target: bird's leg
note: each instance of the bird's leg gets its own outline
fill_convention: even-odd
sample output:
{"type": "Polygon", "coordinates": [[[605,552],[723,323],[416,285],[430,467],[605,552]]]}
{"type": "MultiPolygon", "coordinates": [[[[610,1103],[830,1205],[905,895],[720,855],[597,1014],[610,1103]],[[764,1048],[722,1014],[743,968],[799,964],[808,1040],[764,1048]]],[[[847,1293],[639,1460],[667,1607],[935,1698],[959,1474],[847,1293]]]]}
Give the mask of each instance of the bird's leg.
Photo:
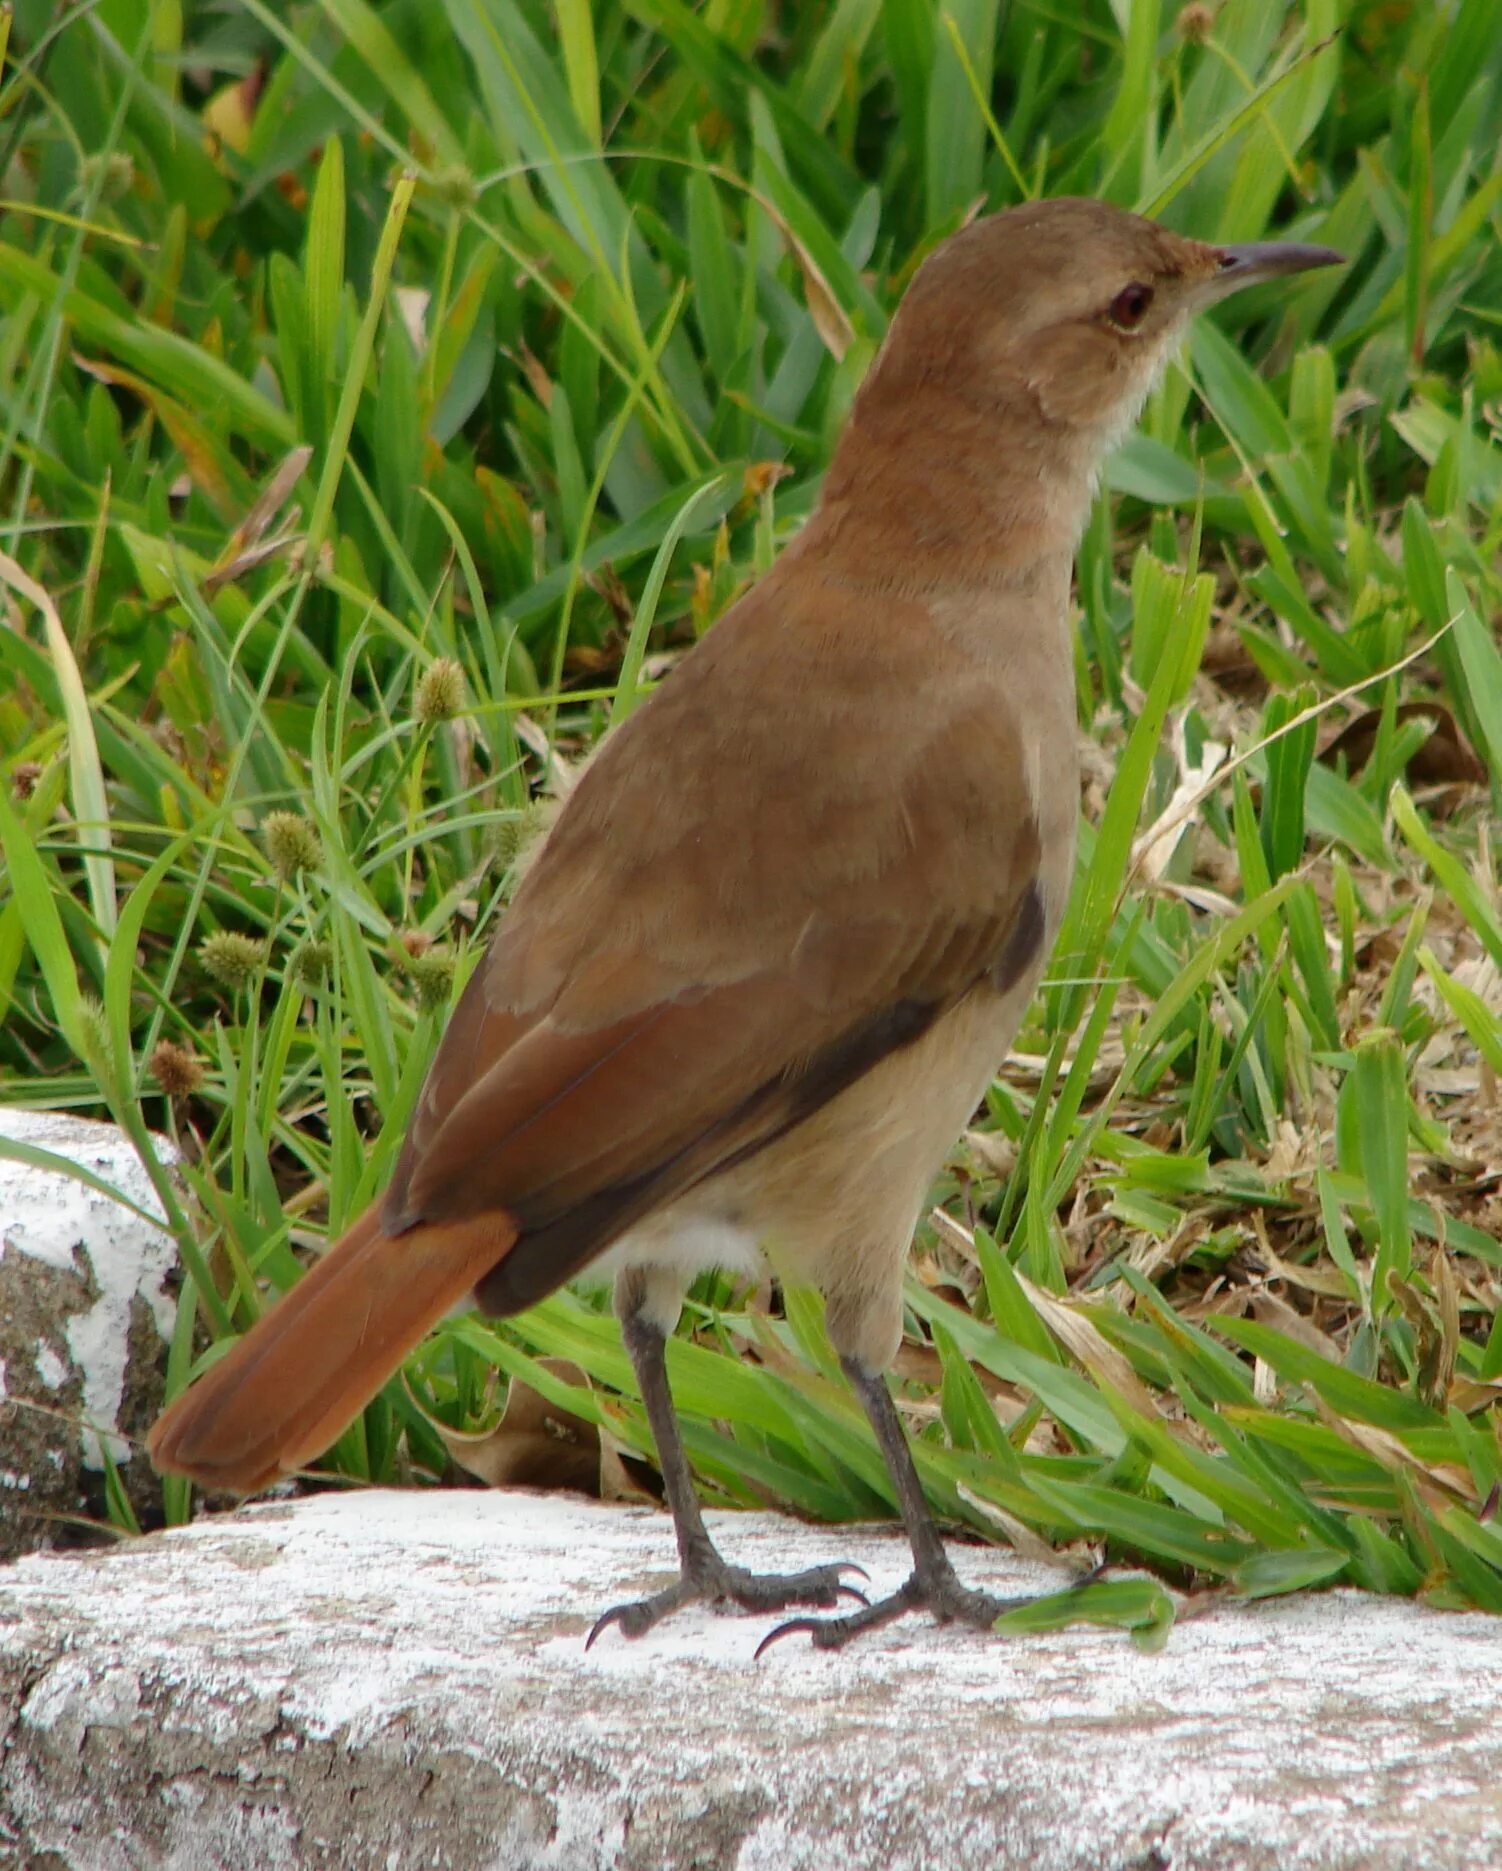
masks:
{"type": "Polygon", "coordinates": [[[725,1562],[705,1527],[673,1406],[666,1369],[664,1329],[639,1306],[622,1317],[623,1340],[630,1354],[656,1448],[679,1551],[680,1575],[674,1583],[652,1596],[610,1607],[592,1626],[585,1647],[612,1625],[629,1637],[640,1636],[682,1605],[698,1601],[720,1608],[732,1605],[753,1611],[774,1611],[793,1605],[836,1606],[842,1593],[865,1605],[865,1595],[843,1581],[844,1573],[866,1574],[851,1562],[836,1562],[789,1574],[757,1574],[725,1562]]]}
{"type": "Polygon", "coordinates": [[[912,1573],[893,1595],[827,1621],[801,1618],[780,1624],[759,1645],[757,1655],[784,1636],[806,1631],[817,1648],[838,1649],[863,1632],[884,1625],[910,1613],[926,1609],[941,1623],[957,1622],[988,1630],[1001,1614],[1032,1601],[1027,1596],[1001,1597],[965,1586],[956,1575],[925,1499],[903,1427],[883,1375],[869,1372],[847,1357],[841,1363],[871,1422],[895,1486],[914,1561],[912,1573]]]}

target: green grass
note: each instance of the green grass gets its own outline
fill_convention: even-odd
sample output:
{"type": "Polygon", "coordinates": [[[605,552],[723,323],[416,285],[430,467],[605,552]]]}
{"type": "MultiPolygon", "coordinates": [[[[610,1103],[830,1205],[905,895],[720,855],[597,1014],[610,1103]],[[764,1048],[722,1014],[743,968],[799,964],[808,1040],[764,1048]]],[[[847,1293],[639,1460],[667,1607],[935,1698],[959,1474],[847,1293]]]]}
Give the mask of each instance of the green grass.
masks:
{"type": "MultiPolygon", "coordinates": [[[[866,0],[775,10],[755,0],[235,4],[18,1],[0,98],[0,585],[0,1099],[114,1116],[154,1164],[147,1124],[185,1149],[182,1189],[157,1171],[186,1272],[169,1382],[181,1386],[209,1338],[242,1329],[384,1182],[443,1017],[503,907],[517,855],[587,749],[766,566],[812,505],[835,432],[916,261],[972,211],[1040,193],[1100,194],[1206,238],[1311,237],[1343,248],[1350,267],[1244,296],[1204,323],[1107,473],[1078,565],[1080,721],[1092,738],[1077,890],[1057,955],[1008,1069],[943,1177],[914,1254],[900,1383],[931,1498],[955,1523],[1147,1561],[1169,1580],[1267,1594],[1337,1581],[1502,1610],[1498,1411],[1502,1374],[1502,914],[1494,847],[1502,774],[1502,452],[1495,430],[1502,375],[1502,45],[1493,0],[1051,4],[866,0]]],[[[704,1282],[670,1351],[691,1454],[710,1496],[836,1519],[892,1511],[889,1481],[803,1293],[768,1308],[723,1280],[704,1282]]],[[[375,1480],[442,1473],[448,1427],[484,1430],[500,1413],[492,1366],[639,1453],[649,1446],[615,1327],[598,1296],[562,1293],[515,1322],[446,1325],[337,1447],[331,1467],[375,1480]]],[[[1136,1593],[1116,1614],[1156,1629],[1163,1604],[1136,1593]]]]}

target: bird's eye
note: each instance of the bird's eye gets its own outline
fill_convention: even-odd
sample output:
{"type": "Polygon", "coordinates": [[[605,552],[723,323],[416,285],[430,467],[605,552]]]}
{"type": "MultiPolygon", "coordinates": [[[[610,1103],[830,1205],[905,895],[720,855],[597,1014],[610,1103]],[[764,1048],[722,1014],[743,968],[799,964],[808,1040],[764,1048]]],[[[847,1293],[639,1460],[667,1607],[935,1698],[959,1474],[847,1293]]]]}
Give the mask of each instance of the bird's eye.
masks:
{"type": "Polygon", "coordinates": [[[1122,331],[1134,331],[1139,327],[1153,302],[1154,292],[1150,286],[1140,283],[1132,283],[1121,290],[1111,301],[1107,315],[1111,324],[1122,331]]]}

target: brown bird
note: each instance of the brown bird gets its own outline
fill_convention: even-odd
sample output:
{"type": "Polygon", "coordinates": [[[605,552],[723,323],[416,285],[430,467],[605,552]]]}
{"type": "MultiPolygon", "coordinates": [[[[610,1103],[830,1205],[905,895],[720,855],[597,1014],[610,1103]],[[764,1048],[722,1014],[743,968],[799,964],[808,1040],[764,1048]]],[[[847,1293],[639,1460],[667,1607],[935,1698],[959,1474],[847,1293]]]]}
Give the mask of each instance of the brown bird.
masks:
{"type": "Polygon", "coordinates": [[[672,1587],[602,1617],[634,1636],[691,1599],[762,1610],[838,1603],[846,1567],[760,1577],[726,1563],[706,1532],[671,1404],[663,1352],[688,1284],[702,1268],[773,1269],[823,1291],[829,1335],[884,1450],[913,1549],[913,1573],[894,1596],[827,1620],[795,1620],[826,1647],[913,1609],[988,1627],[1006,1603],[960,1583],[928,1511],[883,1373],[900,1341],[902,1262],[930,1182],[1003,1059],[1050,951],[1070,889],[1078,797],[1069,605],[1072,560],[1104,456],[1137,414],[1191,313],[1247,284],[1340,260],[1320,246],[1204,244],[1093,200],[1050,200],[1015,208],[965,228],[921,266],[857,398],[813,516],[770,571],[597,752],[518,891],[440,1044],[391,1185],[293,1291],[163,1415],[150,1438],[155,1464],[211,1486],[252,1492],[321,1454],[436,1321],[471,1292],[491,1314],[519,1313],[610,1250],[616,1306],[659,1454],[682,1567],[672,1587]]]}

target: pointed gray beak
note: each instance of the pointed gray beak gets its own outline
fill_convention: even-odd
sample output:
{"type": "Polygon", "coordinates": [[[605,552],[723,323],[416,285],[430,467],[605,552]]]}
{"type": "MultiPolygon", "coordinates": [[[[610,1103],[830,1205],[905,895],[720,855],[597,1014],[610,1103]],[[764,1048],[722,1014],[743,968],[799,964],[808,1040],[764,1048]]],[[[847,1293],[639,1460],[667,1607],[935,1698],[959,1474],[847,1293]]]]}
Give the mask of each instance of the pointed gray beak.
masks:
{"type": "Polygon", "coordinates": [[[1204,302],[1213,302],[1242,288],[1271,278],[1330,265],[1344,264],[1347,257],[1335,250],[1317,245],[1288,242],[1265,242],[1222,246],[1217,248],[1218,270],[1203,286],[1204,302]]]}

